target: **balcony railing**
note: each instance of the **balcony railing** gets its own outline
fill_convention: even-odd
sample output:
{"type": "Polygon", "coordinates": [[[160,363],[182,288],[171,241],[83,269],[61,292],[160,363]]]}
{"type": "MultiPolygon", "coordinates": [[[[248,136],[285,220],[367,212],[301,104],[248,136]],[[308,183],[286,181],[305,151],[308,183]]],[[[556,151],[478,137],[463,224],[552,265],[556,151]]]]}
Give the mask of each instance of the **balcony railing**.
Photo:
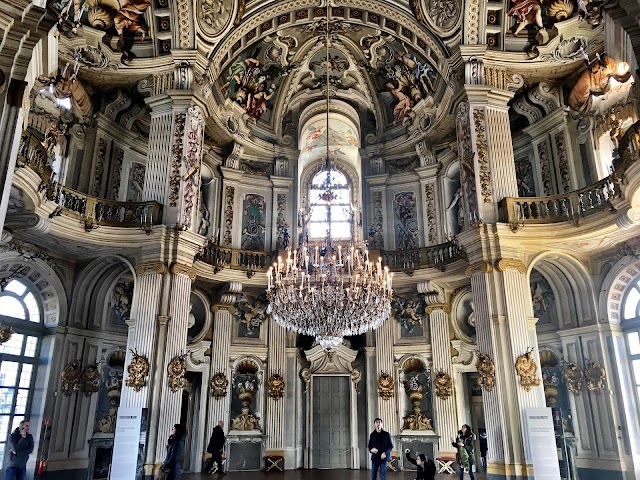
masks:
{"type": "Polygon", "coordinates": [[[572,221],[578,226],[583,218],[601,211],[613,210],[612,200],[621,196],[620,181],[616,176],[612,175],[586,188],[563,194],[541,197],[508,197],[500,201],[501,221],[509,223],[514,232],[525,225],[536,224],[546,224],[572,221]]]}
{"type": "Polygon", "coordinates": [[[640,120],[628,127],[619,143],[618,148],[618,157],[614,159],[613,164],[616,172],[623,173],[629,166],[640,158],[640,120]]]}
{"type": "Polygon", "coordinates": [[[415,270],[421,268],[437,268],[444,271],[445,266],[467,257],[464,251],[455,241],[449,241],[442,244],[415,249],[395,251],[381,251],[384,263],[393,271],[403,271],[407,273],[411,273],[415,270]]]}
{"type": "Polygon", "coordinates": [[[56,203],[59,207],[49,216],[52,217],[63,214],[78,218],[85,223],[85,227],[88,232],[100,225],[120,227],[142,227],[149,234],[151,225],[158,225],[162,223],[162,205],[157,202],[119,202],[94,197],[65,186],[55,181],[53,172],[47,164],[47,153],[38,138],[29,132],[24,132],[21,139],[17,162],[17,167],[28,167],[39,175],[42,181],[40,186],[41,190],[46,192],[47,199],[56,203]]]}
{"type": "Polygon", "coordinates": [[[219,245],[209,244],[197,255],[196,259],[213,266],[215,274],[224,268],[228,268],[246,271],[250,278],[255,272],[266,272],[268,268],[272,265],[277,258],[277,252],[264,252],[243,250],[218,246],[219,245]]]}

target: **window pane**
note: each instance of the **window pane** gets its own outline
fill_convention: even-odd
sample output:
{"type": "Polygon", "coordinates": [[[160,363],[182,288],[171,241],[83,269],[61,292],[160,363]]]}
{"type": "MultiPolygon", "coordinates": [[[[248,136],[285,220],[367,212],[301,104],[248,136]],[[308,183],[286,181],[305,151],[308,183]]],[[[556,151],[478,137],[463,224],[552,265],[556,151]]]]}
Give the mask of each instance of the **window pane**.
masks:
{"type": "Polygon", "coordinates": [[[636,355],[640,354],[640,336],[638,332],[632,332],[627,334],[628,343],[629,347],[629,353],[632,355],[636,355]]]}
{"type": "Polygon", "coordinates": [[[347,183],[346,177],[340,172],[338,171],[332,170],[331,173],[331,181],[332,185],[346,185],[347,183]]]}
{"type": "Polygon", "coordinates": [[[33,367],[32,365],[28,364],[23,364],[22,369],[22,371],[20,377],[19,387],[22,388],[29,388],[30,386],[31,378],[33,367]]]}
{"type": "Polygon", "coordinates": [[[626,301],[624,309],[624,319],[630,319],[636,317],[636,312],[637,306],[640,301],[640,293],[636,287],[630,290],[628,295],[626,301]]]}
{"type": "Polygon", "coordinates": [[[7,414],[11,413],[13,398],[15,393],[15,389],[11,388],[0,388],[0,413],[5,413],[7,414]]]}
{"type": "Polygon", "coordinates": [[[26,413],[26,408],[27,404],[28,394],[29,393],[27,389],[19,389],[18,392],[14,414],[18,414],[23,415],[26,413]]]}
{"type": "Polygon", "coordinates": [[[336,204],[342,204],[347,205],[350,203],[349,192],[347,189],[334,189],[333,193],[335,197],[333,202],[331,203],[336,204]]]}
{"type": "Polygon", "coordinates": [[[632,361],[632,366],[636,385],[640,385],[640,359],[638,359],[632,361]]]}
{"type": "Polygon", "coordinates": [[[25,310],[21,302],[15,298],[6,294],[5,296],[0,297],[0,311],[3,315],[23,320],[26,319],[26,315],[25,310]]]}
{"type": "Polygon", "coordinates": [[[10,340],[0,345],[0,353],[4,353],[14,355],[21,355],[24,338],[24,335],[15,333],[11,336],[10,340]]]}
{"type": "Polygon", "coordinates": [[[309,234],[311,238],[324,238],[326,235],[326,233],[328,225],[327,223],[311,223],[309,226],[309,234]]]}
{"type": "Polygon", "coordinates": [[[33,322],[40,323],[40,309],[38,304],[33,294],[30,293],[25,296],[24,301],[29,313],[29,320],[33,322]]]}
{"type": "Polygon", "coordinates": [[[7,415],[0,415],[0,438],[5,439],[7,438],[9,431],[8,433],[9,425],[9,416],[7,415]]]}
{"type": "Polygon", "coordinates": [[[26,286],[20,282],[15,280],[12,280],[7,286],[4,291],[8,291],[16,293],[18,296],[22,296],[26,290],[26,286]]]}
{"type": "MultiPolygon", "coordinates": [[[[3,465],[4,455],[6,447],[6,443],[2,442],[1,444],[0,442],[0,465],[3,465]]],[[[4,438],[6,438],[6,436],[1,437],[4,438]]]]}
{"type": "Polygon", "coordinates": [[[313,208],[311,213],[310,222],[326,222],[327,220],[327,214],[328,210],[327,208],[323,206],[324,207],[315,207],[313,208]]]}
{"type": "Polygon", "coordinates": [[[351,235],[351,229],[349,223],[332,223],[332,236],[335,238],[349,238],[351,235]]]}
{"type": "Polygon", "coordinates": [[[28,357],[34,357],[36,352],[38,343],[38,339],[37,337],[29,336],[26,342],[24,355],[28,357]]]}
{"type": "Polygon", "coordinates": [[[347,209],[343,206],[332,206],[331,209],[331,217],[332,223],[342,221],[348,221],[349,219],[347,209]]]}
{"type": "Polygon", "coordinates": [[[12,387],[16,386],[19,363],[13,362],[3,361],[0,367],[0,386],[8,387],[12,387]]]}

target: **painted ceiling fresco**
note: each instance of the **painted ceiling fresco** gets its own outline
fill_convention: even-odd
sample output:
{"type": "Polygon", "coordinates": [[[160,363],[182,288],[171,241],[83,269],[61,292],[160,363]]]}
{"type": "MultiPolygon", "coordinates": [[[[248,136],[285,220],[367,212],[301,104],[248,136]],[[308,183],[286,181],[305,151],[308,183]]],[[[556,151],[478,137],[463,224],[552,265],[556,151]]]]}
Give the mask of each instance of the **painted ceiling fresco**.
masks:
{"type": "Polygon", "coordinates": [[[356,134],[351,127],[338,119],[330,118],[329,127],[329,133],[327,137],[326,120],[320,119],[308,126],[302,134],[301,149],[301,161],[319,155],[323,156],[326,154],[327,138],[329,138],[330,154],[332,157],[352,160],[357,157],[359,143],[356,134]]]}

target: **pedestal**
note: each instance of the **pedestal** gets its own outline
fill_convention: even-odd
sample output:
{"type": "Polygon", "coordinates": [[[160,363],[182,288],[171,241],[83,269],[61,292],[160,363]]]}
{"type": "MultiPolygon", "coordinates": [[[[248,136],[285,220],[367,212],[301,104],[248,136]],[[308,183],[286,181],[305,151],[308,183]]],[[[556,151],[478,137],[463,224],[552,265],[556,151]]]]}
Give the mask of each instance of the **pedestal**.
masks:
{"type": "Polygon", "coordinates": [[[247,431],[232,431],[227,434],[227,467],[229,472],[238,471],[258,471],[262,469],[264,444],[264,435],[259,430],[247,431]]]}
{"type": "Polygon", "coordinates": [[[110,468],[112,461],[114,438],[114,434],[95,434],[93,438],[88,441],[89,445],[89,461],[87,475],[87,480],[105,480],[109,478],[110,468]]]}

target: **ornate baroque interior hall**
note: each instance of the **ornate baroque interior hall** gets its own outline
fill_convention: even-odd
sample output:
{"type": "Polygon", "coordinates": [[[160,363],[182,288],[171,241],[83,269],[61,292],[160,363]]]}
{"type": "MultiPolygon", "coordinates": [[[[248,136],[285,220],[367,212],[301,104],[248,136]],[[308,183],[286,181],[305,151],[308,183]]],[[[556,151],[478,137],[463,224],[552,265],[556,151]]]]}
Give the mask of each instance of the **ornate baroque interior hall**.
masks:
{"type": "Polygon", "coordinates": [[[417,470],[405,455],[430,457],[440,474],[494,480],[640,480],[640,121],[639,110],[640,0],[8,0],[0,6],[0,479],[25,470],[28,480],[152,480],[156,478],[214,478],[202,472],[219,455],[230,480],[268,474],[290,479],[369,478],[372,466],[386,465],[389,478],[414,478],[417,470]],[[378,418],[392,439],[392,450],[372,454],[367,442],[378,418]],[[220,421],[226,441],[221,451],[209,440],[220,421]]]}

